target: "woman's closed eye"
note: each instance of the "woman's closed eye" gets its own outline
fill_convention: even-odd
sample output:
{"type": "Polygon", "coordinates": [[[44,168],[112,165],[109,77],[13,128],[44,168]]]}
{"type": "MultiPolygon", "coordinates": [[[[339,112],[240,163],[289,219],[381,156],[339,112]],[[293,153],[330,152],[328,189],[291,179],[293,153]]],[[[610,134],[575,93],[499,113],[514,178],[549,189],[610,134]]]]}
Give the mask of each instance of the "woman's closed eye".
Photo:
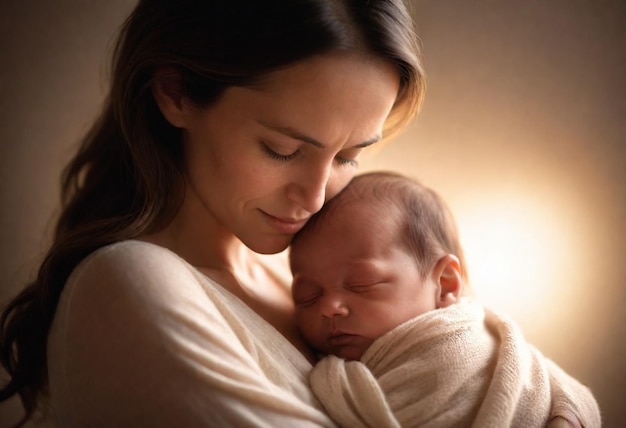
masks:
{"type": "Polygon", "coordinates": [[[356,167],[357,165],[358,167],[358,161],[355,159],[351,159],[342,157],[338,155],[338,156],[335,157],[336,162],[341,165],[352,166],[356,167]]]}
{"type": "MultiPolygon", "coordinates": [[[[282,162],[286,162],[297,158],[302,152],[299,146],[293,147],[289,144],[273,143],[265,141],[261,141],[261,147],[264,153],[271,158],[282,162]]],[[[358,167],[358,158],[364,147],[354,147],[343,150],[336,155],[334,159],[337,164],[341,166],[347,166],[358,167]]]]}
{"type": "Polygon", "coordinates": [[[361,146],[356,148],[351,148],[343,151],[336,155],[335,160],[341,165],[348,165],[356,167],[358,166],[358,158],[363,149],[361,146]]]}
{"type": "Polygon", "coordinates": [[[265,154],[274,159],[284,162],[294,159],[299,155],[300,151],[299,148],[289,152],[285,149],[280,149],[276,147],[272,148],[268,143],[262,142],[261,146],[265,154]]]}

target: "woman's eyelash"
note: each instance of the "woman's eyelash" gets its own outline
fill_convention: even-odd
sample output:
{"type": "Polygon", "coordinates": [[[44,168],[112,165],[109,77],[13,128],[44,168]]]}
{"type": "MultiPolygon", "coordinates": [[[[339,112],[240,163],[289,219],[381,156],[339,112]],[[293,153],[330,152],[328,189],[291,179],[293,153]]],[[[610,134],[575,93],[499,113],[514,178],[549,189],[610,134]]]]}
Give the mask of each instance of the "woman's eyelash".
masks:
{"type": "Polygon", "coordinates": [[[354,159],[349,159],[337,156],[336,158],[335,158],[340,165],[347,165],[354,166],[358,166],[358,161],[354,159]]]}
{"type": "MultiPolygon", "coordinates": [[[[266,143],[262,143],[262,148],[265,153],[272,158],[282,162],[290,161],[298,156],[301,151],[297,150],[292,153],[288,155],[283,155],[271,149],[266,143]]],[[[335,159],[337,163],[341,165],[352,166],[358,166],[358,162],[356,159],[352,159],[344,158],[340,156],[336,156],[335,159]]]]}
{"type": "Polygon", "coordinates": [[[262,143],[262,146],[263,150],[266,154],[272,158],[283,162],[288,161],[294,159],[299,153],[299,149],[294,152],[288,155],[283,155],[272,150],[266,143],[262,143]]]}

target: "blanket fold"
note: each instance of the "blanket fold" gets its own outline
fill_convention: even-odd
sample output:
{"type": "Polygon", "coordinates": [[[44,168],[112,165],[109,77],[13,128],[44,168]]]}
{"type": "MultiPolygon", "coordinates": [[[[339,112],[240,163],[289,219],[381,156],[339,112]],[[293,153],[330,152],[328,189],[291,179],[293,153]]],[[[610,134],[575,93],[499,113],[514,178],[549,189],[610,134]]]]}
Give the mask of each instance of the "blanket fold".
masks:
{"type": "Polygon", "coordinates": [[[348,361],[332,356],[324,357],[311,372],[310,383],[315,394],[335,421],[345,427],[524,427],[544,427],[552,416],[575,417],[585,427],[600,427],[600,416],[597,403],[588,389],[572,378],[525,341],[519,328],[509,319],[468,300],[458,304],[426,313],[397,327],[374,342],[359,361],[348,361]]]}

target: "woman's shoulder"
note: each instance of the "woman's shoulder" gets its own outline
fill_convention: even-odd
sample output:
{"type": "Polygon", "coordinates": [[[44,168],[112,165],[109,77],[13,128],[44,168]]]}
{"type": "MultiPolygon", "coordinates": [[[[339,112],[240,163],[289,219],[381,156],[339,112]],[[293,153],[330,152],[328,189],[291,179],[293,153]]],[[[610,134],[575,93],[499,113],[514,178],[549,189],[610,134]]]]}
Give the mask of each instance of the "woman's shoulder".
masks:
{"type": "Polygon", "coordinates": [[[167,305],[176,299],[189,298],[189,294],[205,296],[205,288],[208,280],[186,261],[173,252],[161,246],[137,240],[127,240],[101,247],[83,260],[74,270],[68,279],[63,293],[62,300],[84,304],[96,301],[103,302],[142,301],[146,304],[158,303],[167,305]]]}
{"type": "Polygon", "coordinates": [[[104,246],[96,250],[84,259],[76,268],[72,275],[79,275],[85,271],[101,269],[114,270],[119,269],[127,272],[161,270],[168,268],[188,268],[190,267],[183,259],[173,252],[165,248],[155,244],[137,240],[126,240],[104,246]]]}
{"type": "MultiPolygon", "coordinates": [[[[128,240],[101,247],[83,260],[72,272],[61,294],[50,335],[50,361],[58,376],[60,364],[71,366],[85,378],[91,369],[85,366],[78,370],[78,365],[94,359],[97,354],[118,368],[111,356],[132,353],[140,360],[149,359],[148,355],[158,350],[165,356],[163,347],[177,348],[176,341],[181,340],[188,324],[226,325],[206,291],[208,280],[189,264],[173,252],[157,245],[137,240],[128,240]]],[[[58,380],[58,384],[64,384],[66,380],[58,380]]],[[[68,372],[66,367],[59,372],[68,372]]]]}
{"type": "Polygon", "coordinates": [[[70,276],[69,282],[75,282],[86,276],[91,276],[104,274],[108,277],[115,275],[128,278],[138,278],[159,277],[165,279],[173,274],[178,275],[184,272],[196,271],[193,267],[175,253],[159,245],[137,240],[126,240],[104,246],[96,250],[79,263],[70,276]]]}
{"type": "Polygon", "coordinates": [[[97,415],[112,426],[130,426],[138,421],[151,426],[205,426],[220,425],[221,419],[235,421],[231,425],[255,425],[251,420],[282,420],[277,425],[294,425],[286,422],[293,415],[314,420],[326,420],[311,397],[306,378],[310,364],[273,328],[241,302],[227,293],[174,253],[162,247],[139,241],[125,241],[101,248],[82,261],[72,274],[61,296],[48,341],[48,356],[50,387],[53,406],[64,426],[84,426],[97,415]],[[241,408],[257,409],[258,415],[241,414],[241,408]]]}

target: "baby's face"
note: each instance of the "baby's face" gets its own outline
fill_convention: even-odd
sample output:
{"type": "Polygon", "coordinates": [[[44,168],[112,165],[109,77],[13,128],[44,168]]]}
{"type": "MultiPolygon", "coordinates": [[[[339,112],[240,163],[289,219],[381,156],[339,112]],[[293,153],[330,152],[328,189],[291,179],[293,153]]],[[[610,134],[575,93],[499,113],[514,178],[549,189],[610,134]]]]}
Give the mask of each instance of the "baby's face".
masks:
{"type": "Polygon", "coordinates": [[[395,213],[360,202],[352,202],[333,213],[332,218],[324,224],[318,224],[313,233],[307,233],[299,238],[292,247],[291,262],[294,279],[292,290],[298,326],[305,339],[318,351],[351,360],[358,360],[373,341],[388,331],[411,318],[436,308],[437,286],[430,276],[422,280],[413,256],[406,251],[399,240],[395,213]]]}

